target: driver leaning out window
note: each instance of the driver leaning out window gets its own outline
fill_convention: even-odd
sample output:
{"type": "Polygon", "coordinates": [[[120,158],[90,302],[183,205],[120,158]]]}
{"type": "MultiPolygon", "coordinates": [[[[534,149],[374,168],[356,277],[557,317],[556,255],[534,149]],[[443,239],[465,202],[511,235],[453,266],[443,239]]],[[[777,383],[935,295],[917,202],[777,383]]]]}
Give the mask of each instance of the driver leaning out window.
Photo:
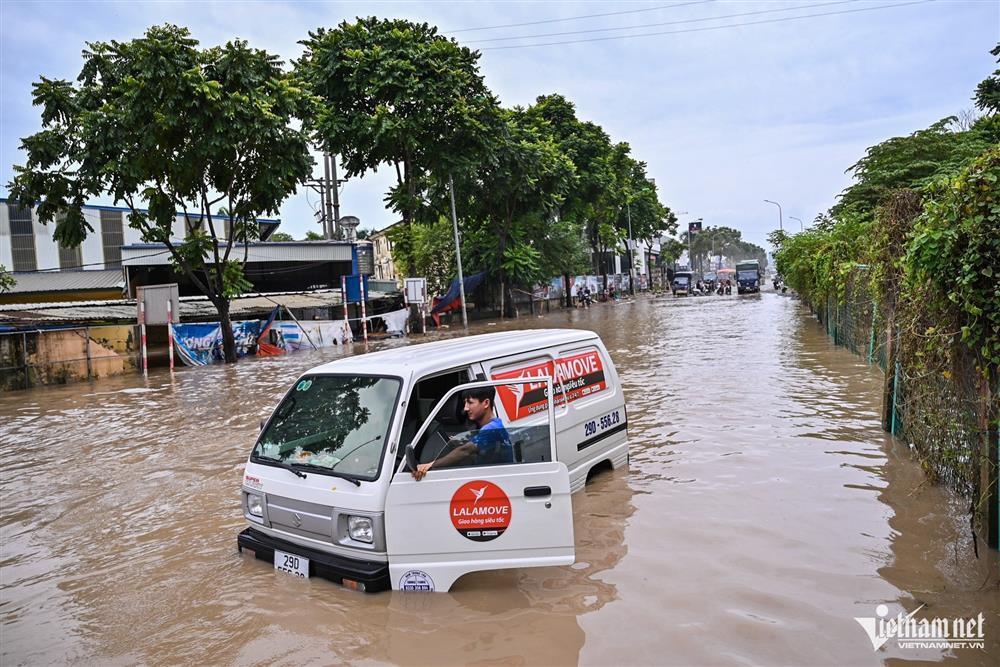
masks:
{"type": "Polygon", "coordinates": [[[478,430],[470,437],[449,452],[431,462],[420,464],[411,473],[416,480],[420,480],[433,467],[447,467],[514,463],[513,449],[509,436],[500,418],[496,416],[494,407],[496,392],[494,386],[471,388],[463,393],[464,411],[468,418],[478,426],[478,430]]]}

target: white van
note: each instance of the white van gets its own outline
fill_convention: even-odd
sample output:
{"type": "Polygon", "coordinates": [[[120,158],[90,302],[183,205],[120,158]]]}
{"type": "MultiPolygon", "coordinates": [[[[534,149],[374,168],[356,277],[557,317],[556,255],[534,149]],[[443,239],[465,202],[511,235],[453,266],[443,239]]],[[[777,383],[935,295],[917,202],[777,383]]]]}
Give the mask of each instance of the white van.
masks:
{"type": "Polygon", "coordinates": [[[274,564],[274,568],[303,577],[323,576],[357,590],[447,590],[463,574],[483,570],[572,564],[575,557],[570,493],[583,487],[590,471],[599,466],[620,467],[628,462],[627,415],[618,374],[600,338],[593,332],[574,330],[530,330],[481,335],[403,347],[343,358],[310,370],[297,380],[264,425],[246,464],[242,489],[243,513],[251,525],[238,536],[239,549],[274,564]],[[475,457],[449,467],[436,465],[418,482],[410,472],[421,463],[444,460],[445,453],[479,435],[465,418],[463,394],[492,387],[496,414],[505,432],[505,457],[484,461],[475,457]]]}

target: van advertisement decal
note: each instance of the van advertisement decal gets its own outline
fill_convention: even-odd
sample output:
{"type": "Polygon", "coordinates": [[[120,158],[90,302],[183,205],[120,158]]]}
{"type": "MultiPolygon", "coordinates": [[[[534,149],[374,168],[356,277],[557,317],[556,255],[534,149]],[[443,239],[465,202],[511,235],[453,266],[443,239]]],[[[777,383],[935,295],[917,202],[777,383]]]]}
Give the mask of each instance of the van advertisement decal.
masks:
{"type": "MultiPolygon", "coordinates": [[[[591,349],[584,352],[543,362],[520,367],[493,374],[492,380],[521,379],[548,376],[553,377],[554,403],[557,407],[607,389],[607,385],[601,355],[597,349],[591,349]]],[[[497,391],[509,419],[513,421],[547,410],[544,382],[497,386],[497,391]]]]}
{"type": "Polygon", "coordinates": [[[511,504],[506,493],[495,484],[481,479],[463,484],[453,495],[450,505],[451,520],[456,530],[468,539],[481,542],[495,539],[504,533],[510,524],[512,512],[511,504]]]}

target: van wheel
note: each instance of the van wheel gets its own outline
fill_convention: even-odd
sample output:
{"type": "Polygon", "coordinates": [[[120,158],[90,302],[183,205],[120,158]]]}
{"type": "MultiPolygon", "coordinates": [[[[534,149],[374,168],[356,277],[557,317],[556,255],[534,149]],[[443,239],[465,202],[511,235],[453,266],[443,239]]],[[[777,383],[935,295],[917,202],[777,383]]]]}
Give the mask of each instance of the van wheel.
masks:
{"type": "Polygon", "coordinates": [[[592,466],[587,475],[586,483],[590,482],[592,478],[604,471],[610,471],[614,469],[610,460],[606,459],[592,466]]]}

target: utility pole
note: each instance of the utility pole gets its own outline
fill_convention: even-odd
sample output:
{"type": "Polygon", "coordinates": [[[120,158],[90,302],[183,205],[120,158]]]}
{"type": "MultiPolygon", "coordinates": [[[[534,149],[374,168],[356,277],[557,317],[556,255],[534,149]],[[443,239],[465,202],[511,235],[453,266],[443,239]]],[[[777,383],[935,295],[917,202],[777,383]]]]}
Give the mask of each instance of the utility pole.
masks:
{"type": "Polygon", "coordinates": [[[330,163],[330,171],[332,175],[331,187],[332,203],[331,201],[332,213],[331,226],[334,233],[334,237],[339,238],[341,234],[340,223],[339,181],[337,175],[336,155],[328,155],[327,158],[330,163]]]}
{"type": "Polygon", "coordinates": [[[322,192],[324,239],[331,240],[334,235],[335,229],[332,210],[331,187],[330,157],[328,153],[324,153],[323,157],[324,171],[324,178],[322,192]]]}
{"type": "Polygon", "coordinates": [[[464,279],[461,256],[459,231],[457,219],[453,179],[452,175],[449,175],[449,186],[454,236],[460,295],[462,310],[462,316],[463,326],[467,331],[468,327],[468,323],[466,307],[466,299],[464,287],[464,279]]]}

